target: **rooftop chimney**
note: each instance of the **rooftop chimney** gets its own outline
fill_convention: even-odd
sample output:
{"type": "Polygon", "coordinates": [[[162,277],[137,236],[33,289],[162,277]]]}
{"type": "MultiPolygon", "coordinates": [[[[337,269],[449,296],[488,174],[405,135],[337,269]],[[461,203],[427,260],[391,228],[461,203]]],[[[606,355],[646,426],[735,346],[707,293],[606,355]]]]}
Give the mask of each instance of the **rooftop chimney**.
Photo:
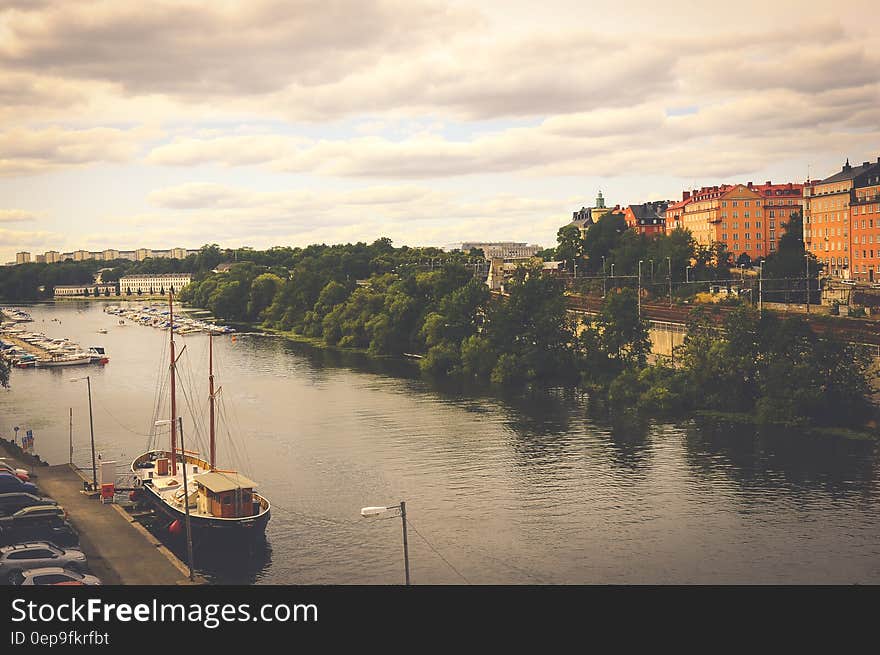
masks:
{"type": "Polygon", "coordinates": [[[767,185],[765,186],[771,186],[772,184],[773,183],[769,180],[767,180],[765,184],[767,185]]]}
{"type": "Polygon", "coordinates": [[[747,186],[750,190],[753,186],[753,183],[754,182],[750,181],[747,184],[747,186]]]}
{"type": "Polygon", "coordinates": [[[683,191],[682,194],[682,200],[686,200],[690,198],[690,192],[688,191],[683,191]]]}

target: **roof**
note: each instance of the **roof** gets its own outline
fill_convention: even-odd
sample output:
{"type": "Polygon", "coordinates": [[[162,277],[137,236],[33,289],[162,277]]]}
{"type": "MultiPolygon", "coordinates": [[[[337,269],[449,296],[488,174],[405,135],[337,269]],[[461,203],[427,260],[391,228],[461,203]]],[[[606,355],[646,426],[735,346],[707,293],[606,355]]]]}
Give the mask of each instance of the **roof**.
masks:
{"type": "Polygon", "coordinates": [[[641,224],[651,224],[651,222],[656,220],[665,221],[665,212],[667,208],[671,203],[667,201],[655,201],[641,204],[637,204],[629,205],[629,208],[632,213],[634,218],[641,224]]]}
{"type": "Polygon", "coordinates": [[[255,482],[240,474],[232,472],[228,473],[223,473],[215,471],[195,476],[194,480],[198,483],[214,493],[220,493],[242,488],[253,488],[257,486],[255,482]]]}
{"type": "Polygon", "coordinates": [[[818,184],[826,184],[855,179],[863,174],[870,173],[875,169],[880,170],[880,157],[876,162],[865,162],[859,166],[850,166],[848,159],[841,171],[825,179],[821,180],[818,184]]]}

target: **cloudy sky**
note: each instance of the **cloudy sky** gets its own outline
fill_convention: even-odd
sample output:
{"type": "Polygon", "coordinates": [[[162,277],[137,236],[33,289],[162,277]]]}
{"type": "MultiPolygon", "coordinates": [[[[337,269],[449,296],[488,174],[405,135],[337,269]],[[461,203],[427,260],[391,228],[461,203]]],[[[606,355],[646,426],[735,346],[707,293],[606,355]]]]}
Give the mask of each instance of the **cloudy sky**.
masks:
{"type": "Polygon", "coordinates": [[[846,156],[857,163],[880,155],[880,16],[874,0],[855,0],[842,4],[805,0],[739,1],[519,0],[204,0],[172,1],[0,0],[0,262],[9,261],[18,250],[197,247],[206,242],[257,247],[392,238],[396,244],[454,246],[464,240],[518,240],[550,245],[572,210],[591,203],[600,187],[611,205],[680,196],[682,188],[736,181],[797,181],[834,172],[846,156]]]}

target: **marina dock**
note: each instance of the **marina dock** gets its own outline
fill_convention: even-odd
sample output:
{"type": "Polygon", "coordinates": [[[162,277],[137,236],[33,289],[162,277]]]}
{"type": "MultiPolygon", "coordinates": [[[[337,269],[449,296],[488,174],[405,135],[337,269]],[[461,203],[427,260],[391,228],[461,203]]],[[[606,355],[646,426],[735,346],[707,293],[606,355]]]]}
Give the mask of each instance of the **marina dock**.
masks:
{"type": "Polygon", "coordinates": [[[36,475],[35,481],[42,494],[54,498],[68,513],[68,520],[79,533],[80,543],[79,548],[87,555],[90,570],[101,579],[104,584],[117,585],[164,585],[189,584],[187,568],[155,537],[117,504],[102,504],[98,498],[82,493],[85,478],[68,464],[35,467],[32,458],[23,459],[8,441],[2,440],[0,444],[3,448],[5,457],[15,459],[21,466],[32,470],[36,475]]]}

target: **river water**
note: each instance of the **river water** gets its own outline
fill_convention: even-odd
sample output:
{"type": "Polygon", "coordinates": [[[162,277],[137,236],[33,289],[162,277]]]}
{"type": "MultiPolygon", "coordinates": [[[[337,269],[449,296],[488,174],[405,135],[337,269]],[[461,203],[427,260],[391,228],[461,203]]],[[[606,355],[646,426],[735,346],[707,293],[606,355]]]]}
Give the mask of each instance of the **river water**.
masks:
{"type": "MultiPolygon", "coordinates": [[[[395,584],[403,582],[402,526],[398,518],[363,519],[360,507],[407,502],[411,569],[413,583],[588,583],[880,583],[880,457],[876,443],[805,437],[794,434],[756,434],[752,429],[700,427],[691,421],[613,429],[592,414],[584,395],[562,389],[506,395],[436,385],[422,379],[413,365],[317,349],[275,337],[242,335],[215,338],[217,384],[222,386],[224,426],[218,445],[219,464],[245,471],[274,505],[265,541],[250,553],[201,555],[203,573],[216,582],[279,584],[395,584]]],[[[33,330],[107,348],[112,361],[105,367],[13,371],[10,391],[0,392],[0,433],[11,438],[13,426],[34,430],[36,452],[54,464],[68,459],[68,408],[73,408],[74,463],[90,467],[86,382],[70,382],[73,377],[91,374],[96,447],[103,460],[119,461],[121,472],[148,443],[156,415],[168,418],[162,378],[167,374],[167,332],[131,324],[123,326],[96,301],[32,305],[33,330]]],[[[188,447],[204,443],[208,336],[195,334],[176,337],[186,348],[180,360],[182,405],[188,447]]]]}

